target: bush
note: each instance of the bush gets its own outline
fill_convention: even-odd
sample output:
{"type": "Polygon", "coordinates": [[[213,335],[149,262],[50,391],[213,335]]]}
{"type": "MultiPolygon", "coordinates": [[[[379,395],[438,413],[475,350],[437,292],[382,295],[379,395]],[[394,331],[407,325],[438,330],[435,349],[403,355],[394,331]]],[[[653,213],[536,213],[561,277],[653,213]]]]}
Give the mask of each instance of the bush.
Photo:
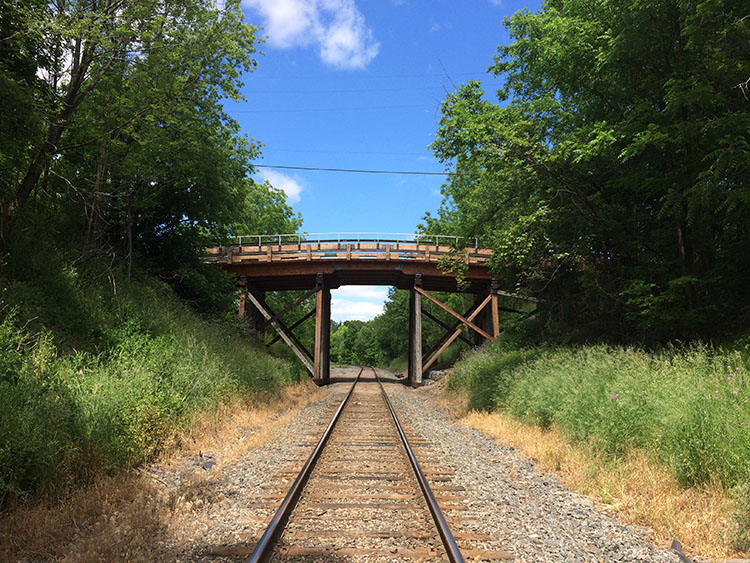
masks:
{"type": "MultiPolygon", "coordinates": [[[[5,294],[15,296],[19,308],[0,307],[0,396],[4,397],[0,415],[0,506],[40,491],[60,492],[102,470],[110,471],[144,462],[168,444],[175,431],[189,424],[193,414],[241,393],[260,397],[297,378],[297,372],[289,362],[272,358],[261,348],[253,345],[246,328],[231,320],[209,322],[203,320],[180,303],[166,286],[152,280],[140,283],[117,280],[117,294],[113,295],[109,282],[82,283],[74,276],[66,276],[70,283],[65,290],[69,302],[58,307],[64,309],[76,302],[91,313],[83,330],[65,326],[53,333],[37,328],[50,322],[43,318],[21,323],[19,310],[26,304],[25,298],[36,295],[35,285],[17,281],[5,294]]],[[[33,312],[44,315],[45,309],[38,305],[33,312]]]]}
{"type": "Polygon", "coordinates": [[[569,347],[544,350],[504,351],[501,343],[468,356],[456,368],[450,384],[452,389],[464,389],[468,394],[472,408],[505,408],[518,418],[545,427],[555,423],[570,437],[615,456],[623,455],[630,447],[647,450],[670,466],[682,484],[695,485],[716,481],[729,488],[750,483],[750,390],[747,347],[733,350],[716,349],[703,345],[667,349],[657,353],[647,353],[639,349],[601,346],[569,347]]]}

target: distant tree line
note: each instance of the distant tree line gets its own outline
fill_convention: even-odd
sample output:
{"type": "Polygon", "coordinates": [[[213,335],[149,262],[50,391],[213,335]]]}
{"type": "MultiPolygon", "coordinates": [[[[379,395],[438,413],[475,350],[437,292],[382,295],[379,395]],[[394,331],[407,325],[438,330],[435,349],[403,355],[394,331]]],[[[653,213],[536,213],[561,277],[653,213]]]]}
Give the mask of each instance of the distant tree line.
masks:
{"type": "MultiPolygon", "coordinates": [[[[382,314],[369,321],[349,320],[338,323],[332,323],[331,336],[331,361],[342,364],[386,366],[393,365],[399,368],[406,366],[408,349],[409,309],[409,292],[392,288],[389,292],[382,314]]],[[[435,292],[435,296],[461,314],[473,303],[473,297],[467,295],[435,292]]],[[[425,351],[445,333],[445,329],[424,315],[422,332],[425,351]]],[[[454,319],[447,313],[430,302],[425,300],[422,305],[423,309],[447,325],[452,326],[454,319]]],[[[452,357],[471,346],[459,340],[452,348],[452,357]]]]}

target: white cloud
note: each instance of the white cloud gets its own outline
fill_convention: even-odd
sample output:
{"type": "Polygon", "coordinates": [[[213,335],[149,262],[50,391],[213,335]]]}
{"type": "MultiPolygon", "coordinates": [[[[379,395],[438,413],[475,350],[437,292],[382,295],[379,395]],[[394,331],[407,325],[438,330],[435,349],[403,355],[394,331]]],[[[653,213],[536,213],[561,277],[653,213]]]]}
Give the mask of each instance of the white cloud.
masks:
{"type": "Polygon", "coordinates": [[[364,18],[353,0],[243,0],[243,6],[257,11],[264,20],[264,27],[271,45],[280,48],[305,47],[313,44],[319,48],[320,56],[325,63],[338,68],[363,68],[379,53],[379,43],[375,40],[372,32],[366,25],[364,18]]]}
{"type": "Polygon", "coordinates": [[[338,322],[349,320],[359,320],[366,321],[372,319],[383,312],[383,303],[379,304],[360,301],[353,301],[342,299],[332,299],[331,309],[332,319],[338,322]]]}
{"type": "Polygon", "coordinates": [[[332,297],[336,299],[341,298],[341,299],[363,301],[382,303],[387,299],[388,293],[388,288],[381,286],[345,286],[332,290],[332,297]]]}
{"type": "Polygon", "coordinates": [[[383,313],[384,304],[388,294],[388,288],[381,286],[344,286],[332,291],[332,318],[339,322],[346,320],[369,320],[383,313]]]}
{"type": "Polygon", "coordinates": [[[287,202],[292,204],[299,202],[301,198],[300,194],[303,189],[303,187],[299,180],[292,177],[273,170],[269,170],[265,169],[258,172],[258,174],[264,181],[268,181],[272,186],[283,191],[286,194],[287,202]]]}
{"type": "Polygon", "coordinates": [[[502,6],[503,4],[503,0],[490,0],[490,3],[496,6],[502,6]]]}

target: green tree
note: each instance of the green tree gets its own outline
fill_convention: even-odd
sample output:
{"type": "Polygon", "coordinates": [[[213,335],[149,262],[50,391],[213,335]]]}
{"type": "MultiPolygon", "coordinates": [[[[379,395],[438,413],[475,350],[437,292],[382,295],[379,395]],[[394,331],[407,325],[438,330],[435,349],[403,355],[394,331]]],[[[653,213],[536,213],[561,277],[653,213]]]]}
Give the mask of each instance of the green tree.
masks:
{"type": "Polygon", "coordinates": [[[4,247],[12,252],[11,263],[24,260],[24,250],[9,238],[11,224],[16,223],[15,240],[43,237],[77,256],[76,260],[101,256],[122,260],[129,276],[134,258],[175,287],[181,296],[208,310],[230,306],[233,280],[201,262],[201,248],[225,242],[233,235],[260,232],[295,231],[301,223],[278,189],[251,181],[249,163],[259,155],[259,146],[241,134],[239,125],[222,110],[223,99],[240,99],[240,73],[255,68],[256,29],[244,22],[239,1],[229,2],[221,12],[209,0],[109,2],[0,2],[0,81],[8,86],[10,101],[23,97],[28,101],[19,112],[2,112],[4,141],[0,146],[0,207],[4,247]]]}
{"type": "MultiPolygon", "coordinates": [[[[172,198],[189,206],[198,200],[200,209],[216,217],[227,208],[226,191],[217,177],[231,164],[225,155],[218,156],[216,151],[238,149],[240,167],[247,167],[247,156],[254,156],[257,148],[236,138],[238,127],[222,112],[220,100],[239,97],[239,73],[254,68],[255,28],[244,23],[238,2],[232,2],[220,13],[209,1],[195,0],[181,2],[108,0],[101,2],[32,3],[15,11],[22,15],[20,35],[27,36],[37,49],[35,74],[45,77],[45,95],[34,108],[42,124],[38,136],[25,138],[27,149],[25,164],[17,167],[17,183],[12,175],[5,177],[0,198],[2,217],[1,233],[5,236],[34,193],[42,205],[51,203],[45,195],[51,192],[85,201],[91,222],[100,221],[102,194],[107,193],[129,203],[138,198],[153,203],[166,175],[176,176],[181,188],[172,198]],[[191,182],[213,182],[213,190],[192,190],[191,182]],[[111,174],[120,171],[127,183],[144,186],[122,186],[111,174]],[[218,172],[213,168],[218,157],[224,159],[218,172]],[[44,190],[38,190],[40,178],[45,181],[44,190]],[[145,165],[145,170],[132,168],[145,165]]],[[[181,209],[177,208],[171,213],[178,217],[181,209]]]]}
{"type": "Polygon", "coordinates": [[[446,225],[457,234],[478,235],[496,251],[492,266],[505,288],[541,294],[554,304],[552,316],[566,327],[629,338],[635,333],[660,338],[722,331],[736,314],[736,302],[747,303],[748,290],[738,273],[750,267],[750,255],[742,248],[749,235],[750,200],[747,196],[750,118],[747,93],[741,86],[748,79],[750,26],[745,7],[740,1],[707,0],[691,3],[663,0],[619,4],[598,0],[549,0],[538,13],[518,12],[506,22],[512,42],[499,48],[491,72],[506,79],[496,105],[486,100],[478,82],[463,86],[446,100],[434,149],[437,156],[458,172],[444,188],[445,201],[437,217],[426,217],[427,226],[446,225]]]}

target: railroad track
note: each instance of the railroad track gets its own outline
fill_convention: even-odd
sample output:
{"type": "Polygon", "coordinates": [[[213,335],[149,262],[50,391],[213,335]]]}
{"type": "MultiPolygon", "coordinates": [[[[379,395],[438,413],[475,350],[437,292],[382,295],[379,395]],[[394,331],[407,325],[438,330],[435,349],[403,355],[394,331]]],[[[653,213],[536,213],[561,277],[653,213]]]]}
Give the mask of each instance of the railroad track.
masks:
{"type": "MultiPolygon", "coordinates": [[[[337,409],[322,436],[305,462],[248,561],[331,561],[359,559],[370,561],[418,560],[423,561],[463,561],[462,551],[473,560],[499,560],[508,558],[508,553],[476,548],[491,537],[475,533],[452,534],[437,501],[445,501],[450,513],[465,510],[460,493],[463,488],[451,485],[450,471],[440,470],[425,440],[412,440],[411,446],[391,405],[382,382],[373,368],[362,368],[346,396],[337,409]],[[426,470],[420,467],[418,457],[430,465],[426,470]],[[458,548],[457,537],[466,547],[458,548]],[[428,478],[433,482],[435,494],[428,483],[428,478]]],[[[286,477],[291,478],[296,472],[288,471],[286,477]]],[[[461,522],[459,516],[452,519],[461,522]]]]}

